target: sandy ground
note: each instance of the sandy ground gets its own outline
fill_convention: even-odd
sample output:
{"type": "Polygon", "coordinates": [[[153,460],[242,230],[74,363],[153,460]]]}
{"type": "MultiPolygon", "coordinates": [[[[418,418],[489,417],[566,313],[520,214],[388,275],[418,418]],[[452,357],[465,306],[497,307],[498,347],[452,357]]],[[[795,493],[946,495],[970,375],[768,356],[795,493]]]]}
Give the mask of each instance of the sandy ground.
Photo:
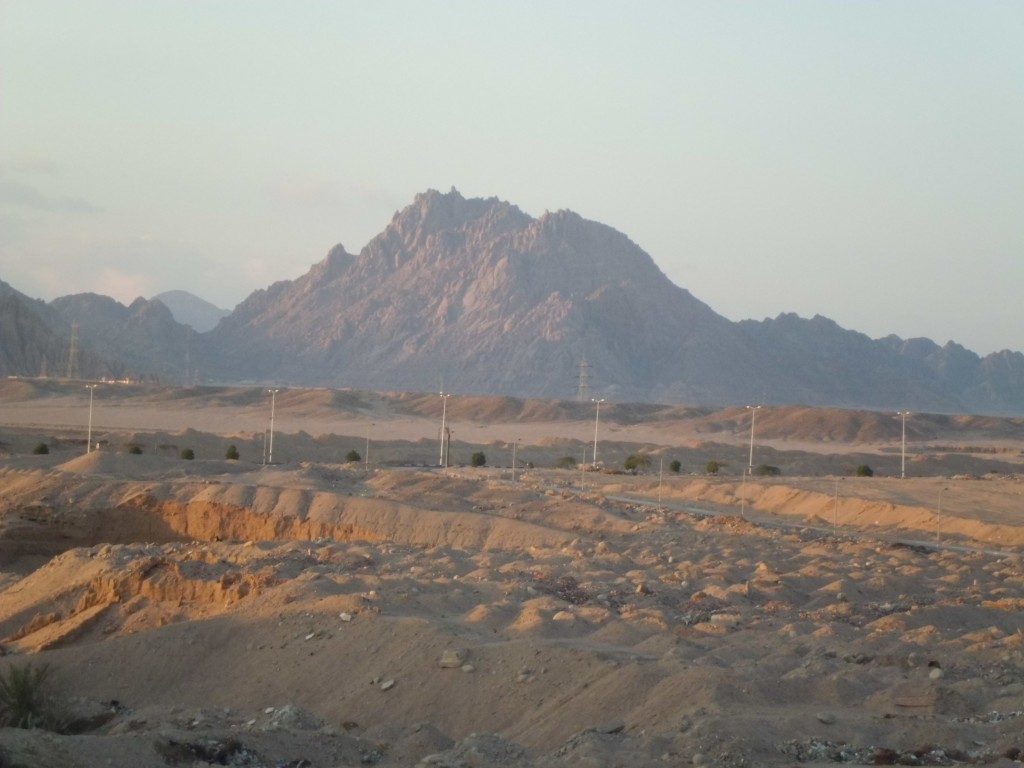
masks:
{"type": "Polygon", "coordinates": [[[454,458],[463,465],[474,450],[487,453],[488,467],[437,468],[440,407],[435,397],[290,392],[276,403],[274,464],[264,464],[264,400],[260,391],[109,390],[94,408],[94,452],[84,454],[83,395],[77,388],[7,383],[0,392],[0,627],[0,673],[29,662],[49,665],[68,733],[0,728],[0,766],[193,765],[308,766],[759,766],[1016,764],[1024,747],[1023,525],[1018,424],[955,422],[914,442],[902,480],[900,430],[868,436],[866,415],[851,432],[840,412],[814,441],[803,414],[775,415],[774,436],[755,442],[756,460],[781,467],[781,476],[747,478],[749,427],[740,414],[612,409],[598,431],[602,472],[551,468],[558,458],[592,452],[595,426],[590,409],[481,399],[451,410],[454,458]],[[632,452],[652,457],[644,475],[611,473],[632,452]],[[725,465],[717,477],[701,471],[712,458],[725,465]],[[861,463],[876,467],[877,477],[852,476],[861,463]],[[223,459],[227,445],[239,447],[241,461],[223,459]],[[38,441],[50,445],[49,455],[31,454],[38,441]],[[355,448],[360,462],[341,460],[355,448]]]}

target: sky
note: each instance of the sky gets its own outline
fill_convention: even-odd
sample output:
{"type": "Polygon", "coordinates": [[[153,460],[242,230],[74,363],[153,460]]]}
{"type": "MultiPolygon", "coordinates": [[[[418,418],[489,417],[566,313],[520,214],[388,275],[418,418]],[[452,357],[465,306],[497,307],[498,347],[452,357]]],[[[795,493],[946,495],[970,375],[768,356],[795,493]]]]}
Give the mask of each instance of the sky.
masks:
{"type": "Polygon", "coordinates": [[[466,197],[499,197],[533,216],[565,208],[626,233],[676,283],[731,320],[822,315],[873,338],[891,335],[957,342],[980,354],[1024,346],[1024,2],[979,0],[750,0],[666,1],[298,0],[0,0],[0,280],[43,300],[91,290],[122,301],[183,288],[227,309],[275,281],[297,279],[339,242],[356,254],[422,191],[455,187],[466,197]]]}

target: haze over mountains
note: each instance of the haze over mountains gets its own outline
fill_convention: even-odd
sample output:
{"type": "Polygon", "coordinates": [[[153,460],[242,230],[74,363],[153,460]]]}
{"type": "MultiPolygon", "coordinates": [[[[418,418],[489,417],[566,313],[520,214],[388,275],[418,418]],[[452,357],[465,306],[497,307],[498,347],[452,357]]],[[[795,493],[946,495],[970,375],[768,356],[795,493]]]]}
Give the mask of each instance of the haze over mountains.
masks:
{"type": "MultiPolygon", "coordinates": [[[[137,300],[127,307],[93,293],[63,297],[46,305],[0,283],[0,372],[6,375],[66,374],[72,324],[77,322],[80,376],[140,376],[187,382],[235,382],[506,395],[573,399],[585,382],[587,396],[620,400],[717,404],[770,403],[1001,414],[1024,414],[1024,354],[1005,351],[982,358],[952,342],[941,347],[928,339],[870,338],[819,316],[808,320],[787,314],[763,321],[731,322],[667,279],[648,255],[619,231],[564,210],[534,218],[498,199],[466,199],[455,191],[422,193],[357,255],[337,246],[303,276],[256,291],[212,328],[195,313],[186,325],[176,320],[161,297],[137,300]]],[[[164,296],[182,319],[187,311],[180,295],[164,296]]]]}

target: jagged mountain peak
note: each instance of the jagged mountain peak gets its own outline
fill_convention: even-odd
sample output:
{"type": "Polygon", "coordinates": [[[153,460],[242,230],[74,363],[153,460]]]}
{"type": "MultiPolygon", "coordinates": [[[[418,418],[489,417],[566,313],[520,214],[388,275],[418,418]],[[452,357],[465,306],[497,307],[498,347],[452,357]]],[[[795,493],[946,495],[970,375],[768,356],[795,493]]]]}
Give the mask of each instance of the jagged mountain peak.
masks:
{"type": "Polygon", "coordinates": [[[509,226],[522,226],[533,220],[516,206],[495,198],[464,198],[454,187],[446,194],[433,189],[417,195],[411,205],[396,213],[388,229],[397,234],[408,247],[413,248],[425,245],[430,237],[448,231],[467,229],[484,230],[494,230],[509,226]]]}
{"type": "Polygon", "coordinates": [[[458,372],[466,390],[486,392],[497,367],[498,388],[509,393],[528,391],[563,396],[572,394],[582,354],[608,371],[607,387],[612,387],[612,368],[624,391],[638,391],[655,371],[678,371],[690,354],[668,348],[714,328],[720,345],[728,347],[729,323],[667,279],[646,253],[619,231],[569,211],[549,212],[537,220],[498,198],[466,199],[456,189],[445,194],[431,189],[415,198],[353,261],[342,251],[335,251],[301,278],[250,296],[215,332],[237,354],[210,362],[237,370],[289,358],[290,370],[310,381],[346,377],[352,385],[392,388],[427,386],[458,372]],[[660,351],[638,366],[643,354],[656,348],[660,351]],[[660,307],[664,321],[655,320],[660,307]]]}

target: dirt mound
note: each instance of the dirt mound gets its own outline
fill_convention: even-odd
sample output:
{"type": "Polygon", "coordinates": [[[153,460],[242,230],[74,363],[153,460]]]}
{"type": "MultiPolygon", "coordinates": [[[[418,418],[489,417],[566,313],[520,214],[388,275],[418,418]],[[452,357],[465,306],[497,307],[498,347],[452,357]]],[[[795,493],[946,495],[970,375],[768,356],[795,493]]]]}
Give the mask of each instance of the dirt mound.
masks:
{"type": "MultiPolygon", "coordinates": [[[[68,551],[0,595],[0,642],[17,657],[27,652],[59,669],[63,685],[96,701],[118,702],[111,715],[83,741],[80,755],[102,743],[106,756],[131,755],[138,766],[162,766],[165,755],[250,754],[284,763],[317,756],[325,765],[351,759],[389,767],[473,760],[473,764],[552,768],[570,758],[601,767],[664,764],[666,754],[679,763],[723,765],[788,765],[815,747],[799,734],[824,732],[834,741],[903,753],[922,747],[994,757],[1018,742],[1015,689],[994,674],[1022,654],[1014,611],[1024,602],[1024,571],[1017,560],[958,556],[878,543],[809,538],[778,532],[737,516],[690,518],[646,506],[570,501],[537,489],[418,473],[378,473],[371,485],[379,496],[406,493],[422,505],[416,516],[446,515],[447,543],[400,542],[417,523],[410,517],[391,527],[397,538],[375,542],[331,540],[104,545],[68,551]],[[457,533],[472,517],[535,516],[573,535],[488,548],[457,533]]],[[[21,761],[31,752],[39,765],[57,765],[56,744],[73,751],[74,736],[24,740],[4,740],[21,761]]],[[[248,506],[280,509],[287,489],[269,498],[261,485],[248,506]]],[[[299,503],[315,516],[314,497],[299,503]]]]}

